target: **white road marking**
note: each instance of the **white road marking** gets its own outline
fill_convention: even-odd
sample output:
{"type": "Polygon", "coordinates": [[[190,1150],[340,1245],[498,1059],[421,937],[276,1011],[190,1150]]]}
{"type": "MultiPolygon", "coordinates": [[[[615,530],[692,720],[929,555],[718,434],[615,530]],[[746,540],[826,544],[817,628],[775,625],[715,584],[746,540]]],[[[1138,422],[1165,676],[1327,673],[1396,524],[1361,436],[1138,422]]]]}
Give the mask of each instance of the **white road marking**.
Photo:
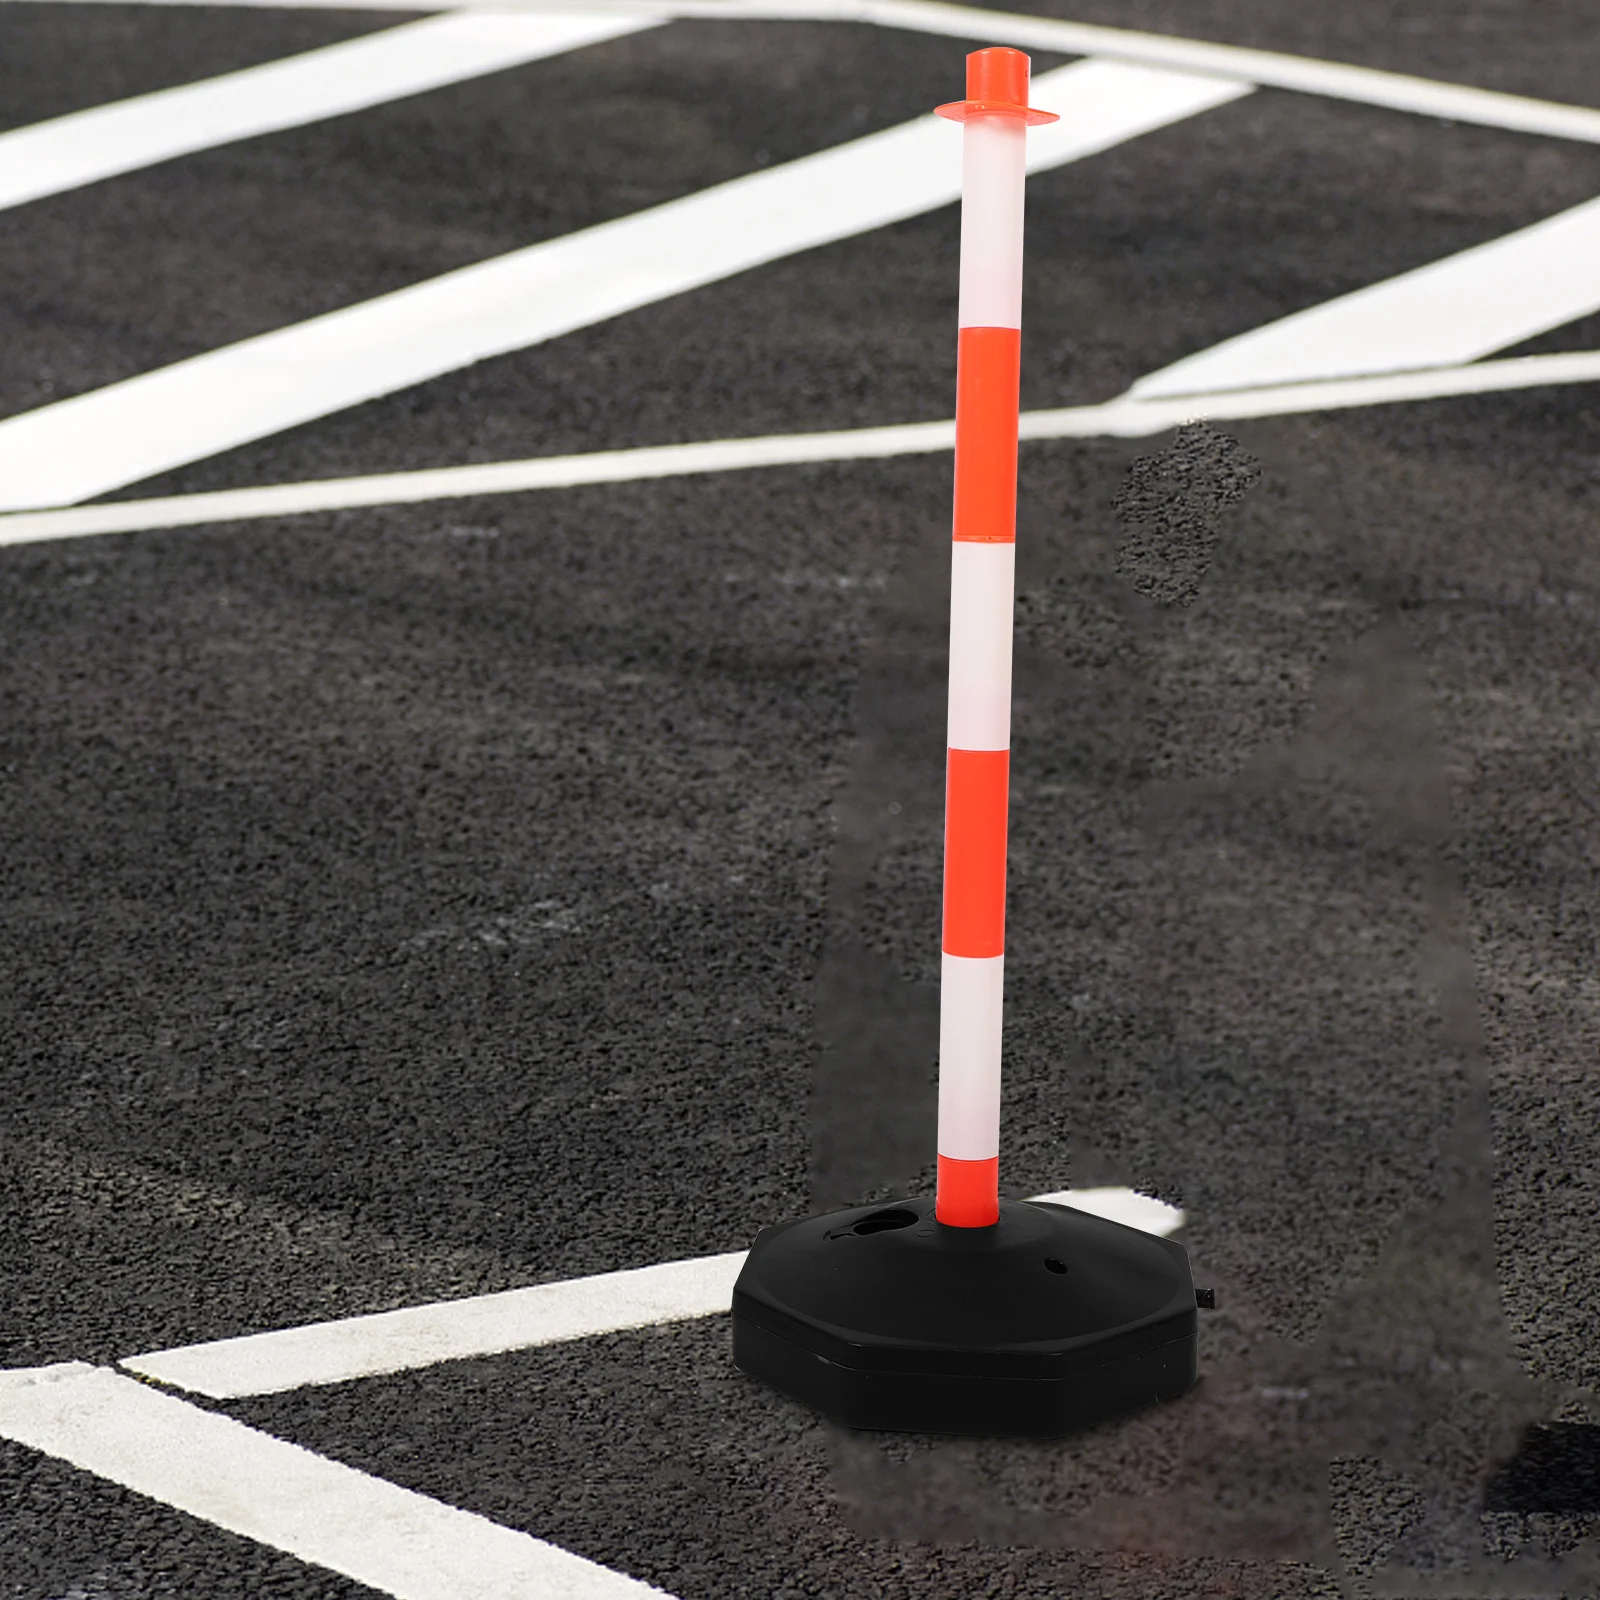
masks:
{"type": "MultiPolygon", "coordinates": [[[[139,1375],[219,1400],[272,1393],[421,1368],[449,1360],[492,1355],[608,1333],[726,1313],[745,1252],[741,1251],[250,1335],[132,1356],[120,1364],[139,1375]]],[[[1182,1211],[1128,1189],[1096,1188],[1034,1197],[1073,1206],[1165,1237],[1185,1221],[1182,1211]]]]}
{"type": "Polygon", "coordinates": [[[424,1367],[450,1360],[489,1355],[727,1311],[745,1252],[734,1252],[257,1334],[133,1356],[120,1363],[131,1372],[217,1399],[271,1393],[424,1367]]]}
{"type": "Polygon", "coordinates": [[[0,210],[190,153],[378,105],[644,29],[663,20],[657,15],[573,11],[515,13],[462,11],[406,25],[270,63],[79,112],[0,135],[0,210]]]}
{"type": "MultiPolygon", "coordinates": [[[[497,258],[0,422],[0,512],[60,505],[89,498],[482,360],[528,346],[804,250],[884,226],[955,201],[960,191],[960,140],[952,126],[930,116],[663,205],[497,258]]],[[[1240,97],[1249,87],[1159,70],[1087,61],[1041,75],[1034,83],[1034,102],[1063,116],[1030,138],[1030,168],[1054,168],[1240,97]]]]}
{"type": "Polygon", "coordinates": [[[1594,200],[1499,238],[1244,333],[1141,378],[1128,393],[1136,399],[1148,399],[1459,366],[1600,310],[1600,200],[1594,200]]]}
{"type": "Polygon", "coordinates": [[[842,431],[743,438],[628,449],[263,486],[64,509],[0,515],[0,545],[346,509],[776,466],[896,456],[953,449],[953,420],[842,431]]]}
{"type": "MultiPolygon", "coordinates": [[[[1574,140],[1600,143],[1600,109],[1457,85],[1391,71],[1193,39],[922,0],[671,0],[663,9],[674,17],[855,22],[1070,54],[1083,54],[1182,70],[1448,120],[1574,140]]],[[[231,0],[236,4],[272,7],[437,11],[448,8],[437,0],[231,0]]],[[[606,0],[607,8],[623,12],[649,4],[649,0],[606,0]]],[[[542,0],[506,0],[507,7],[526,12],[545,9],[542,0]]],[[[212,4],[215,0],[142,0],[150,5],[212,4]]]]}
{"type": "Polygon", "coordinates": [[[1185,1214],[1181,1209],[1126,1187],[1097,1187],[1086,1189],[1063,1191],[1032,1197],[1037,1200],[1062,1204],[1163,1237],[1178,1231],[1184,1224],[1185,1214]]]}
{"type": "Polygon", "coordinates": [[[0,1435],[228,1530],[404,1600],[661,1600],[665,1592],[540,1540],[361,1472],[103,1368],[68,1363],[0,1374],[0,1435]]]}
{"type": "MultiPolygon", "coordinates": [[[[950,420],[839,431],[712,441],[274,485],[0,516],[0,546],[473,497],[773,467],[891,458],[953,449],[954,425],[950,420]]],[[[1024,440],[1148,436],[1191,421],[1236,419],[1324,411],[1600,381],[1600,350],[1484,362],[1458,368],[1147,401],[1122,397],[1100,405],[1022,413],[1019,436],[1024,440]]]]}

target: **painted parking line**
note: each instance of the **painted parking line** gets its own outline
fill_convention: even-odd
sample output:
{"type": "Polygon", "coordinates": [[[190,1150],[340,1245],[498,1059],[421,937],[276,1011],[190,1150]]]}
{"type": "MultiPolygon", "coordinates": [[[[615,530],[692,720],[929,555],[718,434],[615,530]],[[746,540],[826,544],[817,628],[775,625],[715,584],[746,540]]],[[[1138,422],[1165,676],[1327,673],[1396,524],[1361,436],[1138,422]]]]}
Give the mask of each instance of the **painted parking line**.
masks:
{"type": "Polygon", "coordinates": [[[351,1468],[105,1368],[68,1363],[0,1374],[0,1435],[225,1529],[403,1600],[659,1600],[665,1592],[556,1546],[351,1468]]]}
{"type": "Polygon", "coordinates": [[[1257,328],[1147,375],[1132,386],[1130,397],[1143,400],[1461,365],[1600,311],[1600,200],[1593,200],[1510,234],[1257,328]]]}
{"type": "Polygon", "coordinates": [[[199,151],[363,109],[646,29],[663,19],[646,13],[464,11],[412,23],[270,63],[79,112],[0,135],[0,210],[199,151]]]}
{"type": "MultiPolygon", "coordinates": [[[[1005,45],[1160,66],[1448,120],[1546,136],[1600,143],[1600,109],[1454,84],[1393,71],[1183,37],[987,10],[932,0],[673,0],[663,8],[673,17],[827,21],[870,24],[1005,45]]],[[[263,7],[440,11],[449,7],[440,0],[230,0],[234,4],[263,7]]],[[[649,0],[606,0],[608,10],[657,9],[649,0]]],[[[507,5],[523,12],[545,10],[549,0],[504,0],[507,5]]],[[[216,0],[138,0],[153,5],[212,4],[216,0]]],[[[63,3],[92,3],[88,0],[59,0],[63,3]]]]}
{"type": "MultiPolygon", "coordinates": [[[[929,116],[653,208],[567,235],[0,422],[0,511],[69,504],[353,406],[484,359],[518,350],[784,257],[953,203],[960,190],[960,149],[948,124],[929,116]]],[[[1029,148],[1033,168],[1057,167],[1235,99],[1249,88],[1157,69],[1085,61],[1042,75],[1034,84],[1035,103],[1063,114],[1029,148]]]]}
{"type": "MultiPolygon", "coordinates": [[[[776,467],[881,459],[951,450],[954,438],[953,420],[858,429],[689,443],[263,486],[0,516],[0,546],[218,524],[356,509],[776,467]]],[[[1244,419],[1600,382],[1600,351],[1507,359],[1458,368],[1149,401],[1122,398],[1100,405],[1022,413],[1019,436],[1025,441],[1105,437],[1145,437],[1191,421],[1244,419]]]]}
{"type": "Polygon", "coordinates": [[[120,1364],[130,1372],[218,1400],[272,1393],[425,1367],[450,1360],[489,1355],[725,1312],[745,1254],[741,1251],[303,1326],[132,1356],[120,1364]]]}
{"type": "MultiPolygon", "coordinates": [[[[726,1313],[745,1252],[739,1251],[244,1336],[133,1356],[120,1363],[130,1372],[215,1399],[230,1399],[340,1382],[644,1327],[726,1313]]],[[[1067,1204],[1164,1236],[1182,1226],[1183,1212],[1126,1188],[1055,1192],[1035,1198],[1067,1204]]]]}

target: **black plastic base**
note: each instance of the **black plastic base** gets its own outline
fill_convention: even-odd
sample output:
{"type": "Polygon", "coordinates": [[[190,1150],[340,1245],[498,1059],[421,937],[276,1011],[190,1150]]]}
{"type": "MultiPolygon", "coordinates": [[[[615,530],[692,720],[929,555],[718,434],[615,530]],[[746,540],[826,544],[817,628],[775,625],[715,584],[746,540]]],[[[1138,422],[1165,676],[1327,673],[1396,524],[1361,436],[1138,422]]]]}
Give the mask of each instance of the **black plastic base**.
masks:
{"type": "Polygon", "coordinates": [[[1043,1202],[1002,1202],[999,1222],[989,1228],[952,1228],[936,1222],[932,1200],[915,1199],[816,1216],[765,1230],[756,1239],[733,1292],[733,1357],[740,1369],[843,1423],[858,1428],[997,1436],[1051,1436],[1188,1391],[1197,1372],[1196,1296],[1185,1250],[1171,1241],[1067,1207],[1043,1202]]]}

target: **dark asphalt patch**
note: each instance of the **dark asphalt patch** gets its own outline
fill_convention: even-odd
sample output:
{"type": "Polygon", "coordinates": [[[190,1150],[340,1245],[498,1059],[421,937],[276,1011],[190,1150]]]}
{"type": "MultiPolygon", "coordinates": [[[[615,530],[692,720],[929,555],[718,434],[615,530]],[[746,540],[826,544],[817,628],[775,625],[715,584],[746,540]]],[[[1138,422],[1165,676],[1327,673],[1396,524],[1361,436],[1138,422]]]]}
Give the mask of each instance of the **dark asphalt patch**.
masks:
{"type": "Polygon", "coordinates": [[[1259,466],[1232,437],[1203,423],[1182,426],[1165,450],[1136,459],[1112,503],[1123,529],[1115,570],[1136,590],[1162,605],[1191,605],[1210,566],[1223,515],[1239,502],[1259,476],[1259,466]]]}
{"type": "Polygon", "coordinates": [[[1531,1428],[1516,1454],[1495,1477],[1485,1498],[1490,1510],[1528,1513],[1579,1512],[1600,1515],[1600,1426],[1587,1423],[1554,1423],[1531,1428]]]}
{"type": "Polygon", "coordinates": [[[1580,319],[1525,342],[1500,354],[1506,357],[1600,350],[1600,313],[1580,319]]]}

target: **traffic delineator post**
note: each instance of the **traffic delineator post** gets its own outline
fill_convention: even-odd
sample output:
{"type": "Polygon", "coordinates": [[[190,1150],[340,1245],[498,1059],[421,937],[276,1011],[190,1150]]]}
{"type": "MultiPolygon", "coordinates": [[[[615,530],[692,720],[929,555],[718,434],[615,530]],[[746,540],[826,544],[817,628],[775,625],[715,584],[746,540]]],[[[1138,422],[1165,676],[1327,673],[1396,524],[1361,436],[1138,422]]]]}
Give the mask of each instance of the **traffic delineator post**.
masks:
{"type": "Polygon", "coordinates": [[[967,98],[936,109],[963,126],[962,230],[952,551],[936,1196],[847,1209],[767,1228],[756,1236],[732,1298],[733,1358],[739,1368],[852,1427],[1006,1436],[1055,1434],[1186,1391],[1197,1377],[1196,1292],[1183,1246],[1091,1214],[1044,1201],[1001,1201],[998,1175],[1026,127],[1057,118],[1028,104],[1029,62],[1021,51],[991,47],[967,57],[967,98]]]}
{"type": "Polygon", "coordinates": [[[998,1166],[1011,681],[1026,127],[1057,118],[1028,106],[1029,60],[1021,51],[993,47],[968,55],[966,100],[939,107],[938,114],[962,123],[964,143],[952,554],[936,1210],[939,1222],[962,1227],[990,1227],[999,1217],[998,1166]]]}

